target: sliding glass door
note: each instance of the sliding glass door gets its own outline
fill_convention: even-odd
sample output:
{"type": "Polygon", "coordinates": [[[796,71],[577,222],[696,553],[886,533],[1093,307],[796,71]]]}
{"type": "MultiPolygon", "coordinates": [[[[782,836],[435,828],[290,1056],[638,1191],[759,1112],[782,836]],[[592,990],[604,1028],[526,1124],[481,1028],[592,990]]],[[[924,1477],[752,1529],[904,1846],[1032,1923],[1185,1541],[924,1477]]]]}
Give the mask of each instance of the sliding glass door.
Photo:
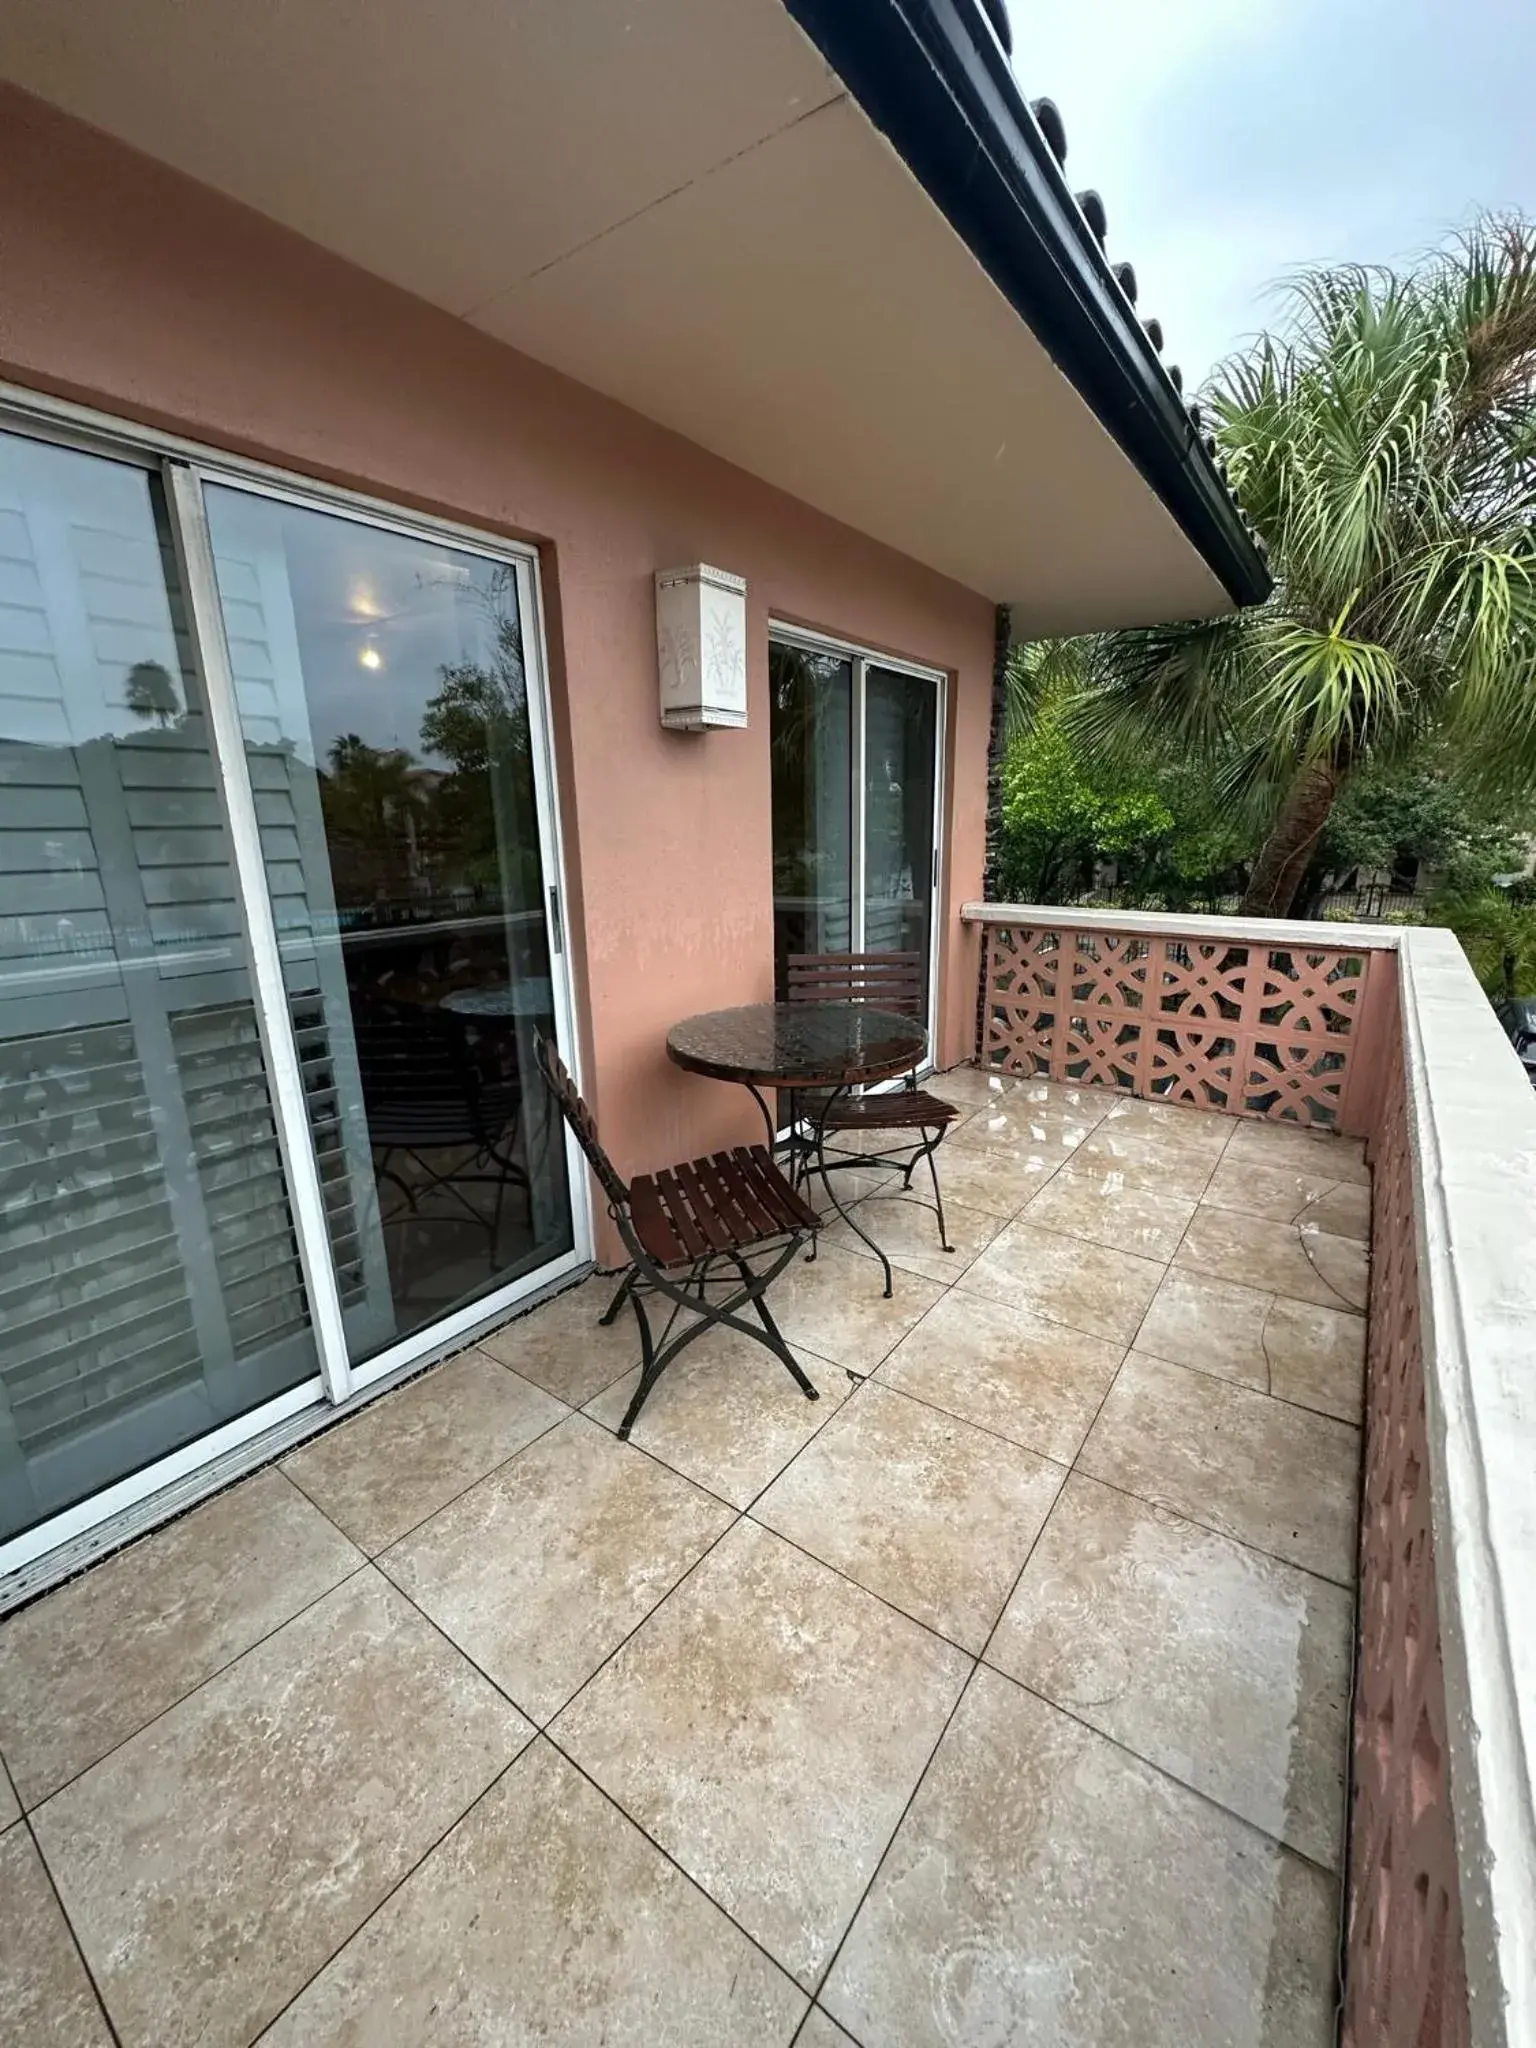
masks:
{"type": "Polygon", "coordinates": [[[923,958],[931,998],[935,934],[933,908],[938,856],[939,763],[942,743],[943,678],[935,674],[896,665],[795,634],[774,632],[769,648],[776,986],[783,993],[787,955],[804,952],[915,952],[923,958]]]}
{"type": "Polygon", "coordinates": [[[536,600],[531,562],[158,460],[0,431],[0,1570],[34,1552],[52,1516],[126,1491],[304,1401],[339,1396],[574,1254],[577,1234],[564,1138],[547,1116],[531,1055],[536,1034],[567,1035],[551,801],[530,621],[536,600]]]}

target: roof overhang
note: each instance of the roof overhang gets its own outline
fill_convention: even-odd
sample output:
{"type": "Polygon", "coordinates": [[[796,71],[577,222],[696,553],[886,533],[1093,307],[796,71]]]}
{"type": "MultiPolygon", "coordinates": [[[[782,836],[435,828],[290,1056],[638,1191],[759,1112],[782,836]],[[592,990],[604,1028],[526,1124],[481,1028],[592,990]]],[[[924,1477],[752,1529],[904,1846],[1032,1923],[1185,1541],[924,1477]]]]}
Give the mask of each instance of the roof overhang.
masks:
{"type": "Polygon", "coordinates": [[[689,438],[788,492],[1015,610],[1017,630],[1036,634],[1211,614],[1265,595],[1269,580],[1198,434],[1076,205],[974,0],[635,0],[623,9],[558,0],[312,1],[293,9],[250,0],[10,1],[0,17],[0,75],[689,438]]]}

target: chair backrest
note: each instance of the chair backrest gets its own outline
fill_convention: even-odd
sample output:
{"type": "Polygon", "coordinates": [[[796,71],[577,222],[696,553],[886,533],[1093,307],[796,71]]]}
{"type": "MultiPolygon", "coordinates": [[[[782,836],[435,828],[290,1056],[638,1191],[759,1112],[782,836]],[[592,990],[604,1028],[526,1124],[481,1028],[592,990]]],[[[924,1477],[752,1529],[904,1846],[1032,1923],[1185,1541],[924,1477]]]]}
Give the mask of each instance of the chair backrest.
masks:
{"type": "Polygon", "coordinates": [[[927,1009],[924,985],[924,961],[921,952],[790,954],[786,964],[786,999],[792,1003],[865,1002],[876,1008],[925,1021],[927,1009]]]}
{"type": "Polygon", "coordinates": [[[629,1190],[601,1145],[592,1114],[551,1042],[540,1034],[535,1041],[535,1056],[543,1077],[611,1203],[618,1209],[627,1207],[629,1190]]]}

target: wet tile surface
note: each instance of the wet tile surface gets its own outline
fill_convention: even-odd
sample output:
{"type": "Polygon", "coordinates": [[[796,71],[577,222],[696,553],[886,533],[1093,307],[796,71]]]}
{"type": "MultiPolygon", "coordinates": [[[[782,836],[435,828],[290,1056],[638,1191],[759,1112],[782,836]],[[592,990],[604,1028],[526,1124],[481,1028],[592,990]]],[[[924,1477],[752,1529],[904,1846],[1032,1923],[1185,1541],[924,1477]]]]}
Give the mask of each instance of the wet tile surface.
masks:
{"type": "Polygon", "coordinates": [[[1320,1863],[1337,1868],[1342,1828],[1354,1601],[1346,1590],[1075,1474],[1068,1480],[987,1651],[987,1661],[1157,1766],[1320,1863]]]}
{"type": "Polygon", "coordinates": [[[883,1275],[878,1262],[827,1245],[815,1259],[794,1261],[771,1291],[770,1308],[792,1348],[803,1347],[818,1356],[862,1374],[869,1374],[944,1292],[936,1283],[896,1268],[891,1299],[883,1298],[883,1275]]]}
{"type": "MultiPolygon", "coordinates": [[[[945,1286],[960,1274],[998,1233],[1002,1220],[996,1215],[953,1199],[945,1184],[946,1230],[953,1252],[946,1252],[939,1240],[935,1212],[899,1195],[877,1194],[851,1213],[896,1266],[945,1286]]],[[[839,1219],[830,1226],[821,1242],[869,1258],[877,1255],[856,1236],[848,1222],[839,1219]]]]}
{"type": "Polygon", "coordinates": [[[27,1829],[15,1825],[0,1835],[0,2033],[17,2048],[111,2048],[111,2034],[53,1889],[27,1829]]]}
{"type": "Polygon", "coordinates": [[[0,1747],[24,1804],[35,1805],[362,1564],[362,1555],[279,1471],[268,1468],[0,1624],[0,1747]]]}
{"type": "Polygon", "coordinates": [[[33,1823],[74,1928],[126,2048],[210,2048],[251,2041],[515,1754],[532,1732],[521,1716],[378,1574],[368,1569],[346,1582],[39,1808],[33,1823]]]}
{"type": "Polygon", "coordinates": [[[1303,1301],[1339,1308],[1359,1305],[1364,1299],[1365,1247],[1350,1240],[1303,1233],[1294,1226],[1202,1204],[1174,1256],[1175,1266],[1303,1301]]]}
{"type": "Polygon", "coordinates": [[[1270,1366],[1270,1391],[1278,1397],[1358,1425],[1363,1411],[1367,1323],[1363,1316],[1307,1304],[1276,1299],[1265,1330],[1265,1344],[1270,1366]]]}
{"type": "Polygon", "coordinates": [[[4,1769],[0,1767],[0,1833],[4,1832],[20,1815],[21,1810],[19,1802],[4,1769]]]}
{"type": "Polygon", "coordinates": [[[1008,1226],[956,1283],[959,1288],[1028,1311],[1102,1339],[1129,1345],[1164,1274],[1163,1264],[1033,1225],[1022,1219],[1008,1226]]]}
{"type": "Polygon", "coordinates": [[[979,1654],[1060,1487],[1063,1470],[1022,1448],[872,1381],[858,1392],[756,1504],[753,1517],[960,1646],[979,1654]]]}
{"type": "Polygon", "coordinates": [[[1132,1352],[1125,1362],[1079,1455],[1080,1470],[1340,1584],[1351,1584],[1354,1571],[1359,1434],[1348,1425],[1200,1373],[1132,1352]]]}
{"type": "Polygon", "coordinates": [[[552,1716],[734,1520],[732,1510],[585,1417],[574,1414],[382,1555],[380,1567],[529,1717],[541,1724],[552,1716]]]}
{"type": "Polygon", "coordinates": [[[1079,1175],[1068,1165],[1029,1203],[1024,1222],[1086,1239],[1102,1246],[1164,1262],[1172,1257],[1196,1209],[1194,1200],[1124,1184],[1116,1176],[1079,1175]]]}
{"type": "Polygon", "coordinates": [[[1137,1350],[1263,1391],[1269,1391],[1269,1361],[1266,1333],[1276,1299],[1272,1294],[1219,1280],[1205,1274],[1172,1270],[1164,1278],[1136,1337],[1137,1350]]]}
{"type": "Polygon", "coordinates": [[[401,1536],[562,1418],[565,1406],[479,1350],[470,1350],[425,1374],[285,1459],[282,1470],[363,1549],[373,1554],[401,1536]]]}
{"type": "Polygon", "coordinates": [[[1224,2048],[1261,2041],[1279,2048],[1325,2048],[1331,2037],[1332,1982],[1317,1963],[1330,1947],[1335,1890],[1328,1876],[984,1666],[969,1688],[820,1995],[828,2010],[868,2048],[952,2048],[952,2043],[1037,2042],[1099,2048],[1224,2048]]]}
{"type": "MultiPolygon", "coordinates": [[[[819,1396],[809,1402],[779,1359],[760,1344],[731,1332],[713,1331],[669,1364],[647,1398],[629,1441],[738,1508],[745,1508],[828,1420],[853,1388],[846,1368],[799,1348],[796,1355],[819,1396]]],[[[640,1377],[637,1368],[591,1402],[585,1412],[609,1429],[617,1429],[640,1377]]]]}
{"type": "Polygon", "coordinates": [[[1125,1346],[1086,1334],[1028,1312],[956,1288],[937,1304],[879,1369],[879,1382],[910,1394],[1063,1464],[1073,1460],[1124,1355],[1125,1346]]]}
{"type": "Polygon", "coordinates": [[[302,1450],[264,1473],[0,1626],[0,1748],[32,1802],[45,1871],[0,1787],[0,2030],[67,2044],[107,2039],[74,1930],[126,2044],[314,2043],[565,2041],[919,2048],[924,2041],[1322,2048],[1333,1983],[1332,1895],[1359,1440],[1368,1182],[1358,1146],[1091,1089],[962,1072],[940,1079],[966,1113],[939,1154],[948,1199],[977,1240],[951,1262],[916,1231],[886,1303],[876,1260],[831,1244],[781,1277],[772,1302],[822,1397],[812,1404],[761,1346],[711,1332],[668,1371],[626,1447],[612,1435],[634,1381],[634,1318],[600,1329],[614,1279],[573,1289],[302,1450]]]}
{"type": "Polygon", "coordinates": [[[270,2048],[419,2048],[422,2043],[668,2043],[684,2048],[779,2048],[791,2039],[806,1997],[590,1783],[543,1740],[528,1749],[263,2038],[270,2048]]]}
{"type": "Polygon", "coordinates": [[[971,1660],[845,1579],[749,1521],[741,1522],[552,1725],[554,1740],[744,1928],[804,1984],[814,1981],[851,1915],[960,1691],[971,1660]]]}

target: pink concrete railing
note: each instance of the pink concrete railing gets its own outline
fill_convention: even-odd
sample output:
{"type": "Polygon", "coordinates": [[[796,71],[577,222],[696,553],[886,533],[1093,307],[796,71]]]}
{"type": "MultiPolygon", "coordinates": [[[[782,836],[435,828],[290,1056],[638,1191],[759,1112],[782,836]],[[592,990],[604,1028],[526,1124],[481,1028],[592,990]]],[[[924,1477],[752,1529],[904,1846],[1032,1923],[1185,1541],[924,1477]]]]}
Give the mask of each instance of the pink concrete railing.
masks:
{"type": "Polygon", "coordinates": [[[1345,1894],[1344,2048],[1526,2048],[1536,2045],[1536,1460],[1536,1261],[1536,1102],[1453,938],[1446,932],[968,904],[962,917],[982,930],[977,1053],[983,1067],[1364,1136],[1373,1170],[1373,1214],[1350,1837],[1345,1894]]]}
{"type": "Polygon", "coordinates": [[[1364,1136],[1372,1125],[1381,1076],[1380,1050],[1394,963],[1391,953],[1336,940],[1329,926],[1249,924],[1243,937],[1239,920],[1192,920],[1190,927],[1141,915],[1081,923],[1065,910],[1039,923],[984,925],[980,1063],[1000,1071],[1110,1087],[1237,1115],[1284,1119],[1364,1136]]]}
{"type": "Polygon", "coordinates": [[[1412,1156],[1401,1032],[1393,1029],[1380,1122],[1372,1137],[1373,1215],[1359,1613],[1346,1957],[1345,2048],[1466,2048],[1470,2031],[1457,1851],[1450,1798],[1445,1681],[1436,1582],[1412,1156]]]}

